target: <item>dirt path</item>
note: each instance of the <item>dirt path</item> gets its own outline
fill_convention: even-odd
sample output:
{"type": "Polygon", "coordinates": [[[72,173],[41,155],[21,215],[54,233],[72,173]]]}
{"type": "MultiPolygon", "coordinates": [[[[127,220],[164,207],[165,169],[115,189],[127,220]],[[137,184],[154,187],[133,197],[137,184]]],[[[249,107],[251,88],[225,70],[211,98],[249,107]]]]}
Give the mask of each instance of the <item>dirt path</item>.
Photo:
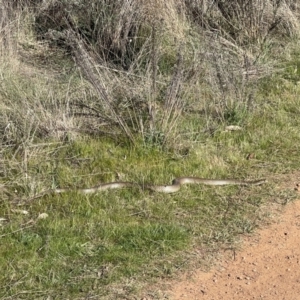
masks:
{"type": "Polygon", "coordinates": [[[223,261],[218,268],[208,273],[197,271],[193,274],[191,279],[182,278],[180,282],[172,283],[173,289],[168,293],[171,300],[192,300],[205,299],[213,300],[224,299],[237,300],[244,299],[248,300],[253,299],[278,299],[295,300],[300,299],[300,201],[296,201],[287,205],[282,213],[276,220],[276,222],[257,232],[252,237],[245,237],[242,251],[236,253],[235,258],[228,259],[223,261]]]}

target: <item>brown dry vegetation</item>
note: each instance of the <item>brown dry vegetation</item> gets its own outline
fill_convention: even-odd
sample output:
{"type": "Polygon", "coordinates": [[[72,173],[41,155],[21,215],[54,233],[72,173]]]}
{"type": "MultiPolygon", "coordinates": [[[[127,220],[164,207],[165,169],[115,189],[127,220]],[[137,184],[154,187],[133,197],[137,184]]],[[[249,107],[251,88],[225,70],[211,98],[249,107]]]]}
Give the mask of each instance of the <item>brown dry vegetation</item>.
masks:
{"type": "Polygon", "coordinates": [[[123,2],[93,0],[87,5],[82,1],[55,1],[45,2],[33,1],[1,1],[1,55],[5,78],[2,90],[16,95],[12,104],[10,94],[2,92],[2,116],[3,139],[17,144],[26,136],[51,136],[76,130],[96,134],[103,132],[116,138],[125,137],[134,143],[139,138],[165,144],[174,144],[178,134],[178,120],[184,111],[204,112],[208,119],[214,118],[223,121],[237,110],[251,109],[255,104],[256,81],[273,72],[275,63],[270,52],[283,50],[286,43],[279,40],[298,36],[299,31],[298,8],[296,1],[226,1],[139,1],[134,0],[123,2]],[[32,96],[21,81],[30,78],[33,85],[35,81],[55,81],[59,75],[65,80],[65,96],[59,97],[53,93],[39,90],[32,96]],[[80,73],[75,73],[73,60],[67,61],[67,57],[75,59],[75,66],[80,67],[80,73]],[[65,78],[73,73],[73,81],[68,85],[65,78]],[[53,71],[45,73],[45,66],[53,71]],[[16,92],[14,85],[20,86],[16,92]],[[24,111],[30,115],[24,117],[24,111]]]}

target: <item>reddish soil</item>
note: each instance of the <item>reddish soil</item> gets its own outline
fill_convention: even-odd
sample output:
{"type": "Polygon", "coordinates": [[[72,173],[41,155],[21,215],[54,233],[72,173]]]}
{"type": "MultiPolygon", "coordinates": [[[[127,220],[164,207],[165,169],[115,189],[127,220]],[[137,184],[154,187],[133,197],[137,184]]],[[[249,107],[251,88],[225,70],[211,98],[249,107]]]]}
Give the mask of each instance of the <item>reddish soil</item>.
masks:
{"type": "Polygon", "coordinates": [[[168,299],[175,300],[190,300],[205,299],[209,300],[228,299],[232,300],[249,299],[276,299],[295,300],[300,299],[300,201],[296,201],[288,204],[284,209],[283,213],[276,217],[276,221],[262,229],[257,231],[254,235],[244,238],[242,250],[229,259],[224,259],[219,265],[209,272],[196,271],[188,278],[183,276],[180,281],[172,282],[172,290],[168,292],[168,299]]]}

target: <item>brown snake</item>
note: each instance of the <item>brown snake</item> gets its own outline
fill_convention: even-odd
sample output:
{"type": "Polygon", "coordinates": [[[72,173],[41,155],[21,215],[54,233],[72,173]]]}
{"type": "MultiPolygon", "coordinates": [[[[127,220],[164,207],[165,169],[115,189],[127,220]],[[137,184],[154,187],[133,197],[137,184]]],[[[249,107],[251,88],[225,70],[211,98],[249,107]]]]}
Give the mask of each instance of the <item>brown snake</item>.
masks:
{"type": "Polygon", "coordinates": [[[74,191],[84,194],[96,193],[100,191],[123,188],[128,187],[134,187],[139,186],[145,189],[157,192],[168,193],[174,193],[180,191],[181,185],[188,184],[201,184],[214,186],[229,185],[237,185],[244,186],[257,185],[261,185],[267,181],[264,179],[253,181],[247,181],[232,179],[205,179],[197,177],[178,177],[173,180],[171,185],[144,185],[138,184],[131,182],[116,182],[104,183],[91,188],[69,189],[60,188],[51,190],[49,192],[57,193],[61,193],[65,192],[74,191]]]}

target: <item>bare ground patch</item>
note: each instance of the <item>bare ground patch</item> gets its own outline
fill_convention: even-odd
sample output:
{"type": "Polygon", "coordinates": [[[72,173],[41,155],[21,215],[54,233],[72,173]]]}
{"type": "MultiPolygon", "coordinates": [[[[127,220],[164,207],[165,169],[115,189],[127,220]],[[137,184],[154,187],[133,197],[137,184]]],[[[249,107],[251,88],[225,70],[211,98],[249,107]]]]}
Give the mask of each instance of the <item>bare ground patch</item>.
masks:
{"type": "MultiPolygon", "coordinates": [[[[300,291],[300,200],[287,204],[278,214],[278,208],[272,207],[270,208],[274,217],[270,219],[270,224],[263,228],[248,236],[244,236],[241,251],[223,253],[222,258],[217,263],[215,267],[208,272],[204,272],[201,270],[194,270],[186,272],[178,279],[172,281],[167,284],[167,292],[163,292],[163,299],[181,300],[214,299],[297,299],[300,291]]],[[[296,185],[300,180],[300,171],[295,173],[276,176],[270,180],[278,183],[278,188],[284,190],[294,190],[296,185]]]]}

